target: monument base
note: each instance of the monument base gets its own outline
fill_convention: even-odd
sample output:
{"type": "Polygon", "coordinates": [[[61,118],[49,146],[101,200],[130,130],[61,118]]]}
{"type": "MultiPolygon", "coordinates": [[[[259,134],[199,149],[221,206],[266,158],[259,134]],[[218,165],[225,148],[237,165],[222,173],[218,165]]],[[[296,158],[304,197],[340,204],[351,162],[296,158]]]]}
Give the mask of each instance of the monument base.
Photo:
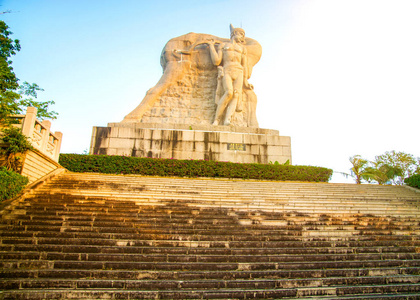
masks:
{"type": "Polygon", "coordinates": [[[246,127],[172,124],[142,123],[109,123],[107,127],[93,127],[90,154],[105,155],[115,155],[141,157],[226,161],[242,163],[268,163],[277,161],[280,163],[291,162],[291,138],[286,136],[280,136],[277,130],[246,127]]]}

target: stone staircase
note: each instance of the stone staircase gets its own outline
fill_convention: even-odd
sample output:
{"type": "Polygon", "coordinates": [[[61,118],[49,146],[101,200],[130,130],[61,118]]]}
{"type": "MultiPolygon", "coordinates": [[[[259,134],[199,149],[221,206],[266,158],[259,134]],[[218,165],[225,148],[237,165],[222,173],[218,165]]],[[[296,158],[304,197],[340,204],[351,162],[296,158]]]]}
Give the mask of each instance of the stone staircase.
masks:
{"type": "Polygon", "coordinates": [[[390,186],[210,179],[189,179],[71,173],[66,172],[11,203],[0,212],[1,299],[277,299],[284,298],[313,299],[420,299],[420,193],[404,187],[390,186]]]}

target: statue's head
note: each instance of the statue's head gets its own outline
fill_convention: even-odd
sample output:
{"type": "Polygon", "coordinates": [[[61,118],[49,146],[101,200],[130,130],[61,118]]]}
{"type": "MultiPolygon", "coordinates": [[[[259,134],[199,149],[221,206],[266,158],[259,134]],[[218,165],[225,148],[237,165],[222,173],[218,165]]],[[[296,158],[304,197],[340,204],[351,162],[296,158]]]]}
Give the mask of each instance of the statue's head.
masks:
{"type": "Polygon", "coordinates": [[[245,31],[241,28],[235,28],[231,23],[230,26],[230,35],[231,39],[235,40],[237,42],[241,43],[245,41],[245,31]]]}

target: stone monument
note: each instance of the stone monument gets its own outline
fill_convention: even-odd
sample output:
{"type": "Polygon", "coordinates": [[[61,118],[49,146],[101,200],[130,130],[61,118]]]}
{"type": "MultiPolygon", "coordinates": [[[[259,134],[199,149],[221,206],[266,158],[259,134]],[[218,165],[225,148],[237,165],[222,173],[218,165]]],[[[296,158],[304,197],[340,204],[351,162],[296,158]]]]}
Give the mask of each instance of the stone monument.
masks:
{"type": "Polygon", "coordinates": [[[200,159],[252,163],[286,162],[291,160],[291,146],[290,137],[279,136],[279,131],[259,128],[256,114],[257,98],[252,85],[247,81],[251,76],[253,68],[261,57],[262,49],[258,42],[245,36],[245,31],[241,28],[235,28],[230,24],[231,38],[226,39],[207,34],[190,33],[170,40],[165,46],[161,55],[161,65],[164,73],[157,84],[148,91],[140,104],[119,123],[109,123],[107,127],[93,127],[90,154],[124,155],[144,157],[187,159],[200,159]]]}

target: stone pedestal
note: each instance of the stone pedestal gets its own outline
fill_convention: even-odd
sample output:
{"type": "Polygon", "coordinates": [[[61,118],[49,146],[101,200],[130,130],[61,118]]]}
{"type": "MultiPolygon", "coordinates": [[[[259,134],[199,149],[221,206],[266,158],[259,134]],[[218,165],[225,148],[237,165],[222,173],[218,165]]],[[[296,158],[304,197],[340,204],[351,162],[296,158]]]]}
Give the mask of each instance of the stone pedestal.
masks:
{"type": "Polygon", "coordinates": [[[277,130],[245,127],[196,125],[142,123],[109,123],[107,127],[94,127],[91,141],[90,154],[109,155],[119,155],[143,157],[205,160],[226,161],[244,163],[268,163],[277,161],[280,163],[291,162],[291,142],[290,137],[280,136],[277,130]]]}

